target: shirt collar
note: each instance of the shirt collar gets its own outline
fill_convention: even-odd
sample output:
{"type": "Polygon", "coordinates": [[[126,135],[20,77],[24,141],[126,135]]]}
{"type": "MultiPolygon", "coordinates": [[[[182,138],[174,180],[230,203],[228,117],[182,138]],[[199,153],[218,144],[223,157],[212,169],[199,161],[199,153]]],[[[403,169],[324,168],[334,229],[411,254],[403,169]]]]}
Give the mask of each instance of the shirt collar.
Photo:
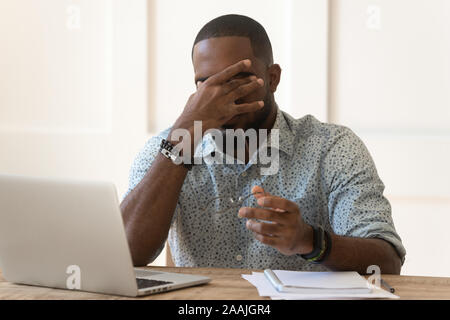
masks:
{"type": "MultiPolygon", "coordinates": [[[[277,115],[272,130],[276,129],[279,130],[279,141],[278,146],[274,145],[273,147],[271,144],[271,134],[269,133],[267,140],[267,147],[277,148],[281,151],[285,153],[289,156],[291,156],[293,152],[293,144],[295,140],[295,136],[293,132],[290,127],[286,117],[291,117],[286,114],[277,106],[277,115]]],[[[198,157],[202,156],[205,157],[211,155],[212,152],[222,152],[216,145],[213,139],[211,134],[208,134],[203,137],[202,143],[198,145],[193,156],[198,157]]]]}

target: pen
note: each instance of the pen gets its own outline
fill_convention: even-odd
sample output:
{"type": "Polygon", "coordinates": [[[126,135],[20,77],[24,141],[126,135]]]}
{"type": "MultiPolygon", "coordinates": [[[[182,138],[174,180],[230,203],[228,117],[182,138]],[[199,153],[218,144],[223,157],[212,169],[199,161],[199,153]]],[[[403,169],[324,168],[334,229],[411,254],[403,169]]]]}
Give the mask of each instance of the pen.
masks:
{"type": "Polygon", "coordinates": [[[263,271],[266,277],[273,286],[278,292],[283,292],[284,286],[283,284],[273,271],[271,269],[267,269],[263,271]]]}
{"type": "Polygon", "coordinates": [[[383,287],[384,287],[389,291],[392,293],[396,292],[395,291],[395,289],[390,286],[385,280],[381,279],[381,283],[383,287]]]}

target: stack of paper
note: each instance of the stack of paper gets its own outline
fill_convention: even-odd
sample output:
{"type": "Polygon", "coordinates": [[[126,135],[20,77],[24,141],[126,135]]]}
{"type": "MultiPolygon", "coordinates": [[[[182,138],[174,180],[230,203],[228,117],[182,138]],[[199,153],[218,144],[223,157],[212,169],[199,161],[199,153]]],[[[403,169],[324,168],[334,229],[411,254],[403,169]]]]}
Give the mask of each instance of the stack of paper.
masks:
{"type": "Polygon", "coordinates": [[[343,299],[388,298],[399,298],[398,296],[370,284],[356,272],[308,272],[292,271],[274,270],[275,274],[283,284],[283,291],[279,292],[263,273],[255,272],[251,275],[244,274],[241,276],[256,287],[260,296],[267,296],[273,299],[286,299],[290,300],[311,299],[343,299]]]}

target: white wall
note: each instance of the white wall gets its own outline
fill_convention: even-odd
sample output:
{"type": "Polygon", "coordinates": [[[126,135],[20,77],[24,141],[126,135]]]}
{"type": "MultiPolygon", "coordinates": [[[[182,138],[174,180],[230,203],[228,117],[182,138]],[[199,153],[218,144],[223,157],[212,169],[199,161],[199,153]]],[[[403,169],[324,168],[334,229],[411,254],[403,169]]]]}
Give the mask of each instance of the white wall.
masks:
{"type": "Polygon", "coordinates": [[[380,175],[386,186],[385,193],[392,203],[394,222],[408,252],[402,274],[419,275],[450,276],[450,256],[447,248],[450,238],[447,227],[450,223],[450,171],[448,167],[450,157],[450,0],[331,0],[330,89],[330,120],[349,126],[363,139],[373,156],[380,175]]]}
{"type": "Polygon", "coordinates": [[[135,154],[145,141],[148,133],[147,112],[147,13],[145,0],[126,1],[54,0],[30,1],[26,0],[1,0],[0,5],[0,142],[1,149],[0,172],[30,175],[109,180],[115,182],[121,194],[125,191],[129,166],[135,154]]]}

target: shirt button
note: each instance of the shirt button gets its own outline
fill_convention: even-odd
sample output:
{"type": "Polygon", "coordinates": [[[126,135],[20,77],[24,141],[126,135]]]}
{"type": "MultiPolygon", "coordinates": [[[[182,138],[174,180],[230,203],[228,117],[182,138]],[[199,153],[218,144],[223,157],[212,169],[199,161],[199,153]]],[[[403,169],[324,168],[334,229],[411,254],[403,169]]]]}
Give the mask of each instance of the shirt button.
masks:
{"type": "Polygon", "coordinates": [[[242,261],[243,259],[242,254],[241,256],[240,254],[236,256],[236,260],[238,261],[242,261]]]}
{"type": "Polygon", "coordinates": [[[244,171],[242,174],[243,177],[246,177],[247,175],[246,171],[245,173],[244,171]]]}

